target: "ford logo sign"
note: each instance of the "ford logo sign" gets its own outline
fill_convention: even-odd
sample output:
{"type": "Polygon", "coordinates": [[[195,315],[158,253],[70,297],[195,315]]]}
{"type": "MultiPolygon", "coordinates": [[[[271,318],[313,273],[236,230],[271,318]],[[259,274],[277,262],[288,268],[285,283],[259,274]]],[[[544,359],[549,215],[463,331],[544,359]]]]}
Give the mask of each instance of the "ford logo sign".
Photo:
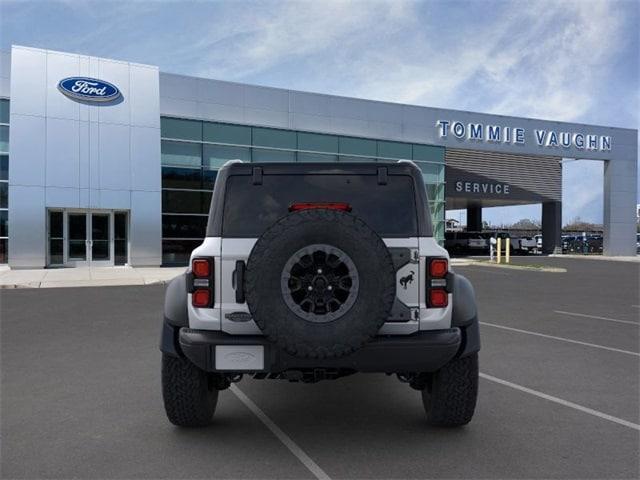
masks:
{"type": "Polygon", "coordinates": [[[61,80],[58,84],[58,89],[65,95],[71,98],[93,102],[107,102],[115,100],[121,96],[120,90],[114,85],[108,82],[94,78],[82,77],[70,77],[61,80]]]}

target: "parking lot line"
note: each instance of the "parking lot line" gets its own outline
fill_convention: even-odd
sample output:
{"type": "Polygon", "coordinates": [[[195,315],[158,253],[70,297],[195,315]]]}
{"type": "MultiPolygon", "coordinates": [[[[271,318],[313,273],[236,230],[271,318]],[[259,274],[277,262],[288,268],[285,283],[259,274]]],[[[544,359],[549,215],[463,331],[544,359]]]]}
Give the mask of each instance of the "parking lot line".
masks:
{"type": "Polygon", "coordinates": [[[559,404],[612,422],[640,431],[640,425],[604,413],[578,404],[525,387],[484,373],[479,373],[480,377],[493,382],[542,398],[559,404]]]}
{"type": "Polygon", "coordinates": [[[483,322],[478,322],[482,325],[488,326],[505,330],[547,338],[566,342],[591,347],[635,356],[640,357],[640,353],[609,347],[591,343],[574,340],[563,337],[559,337],[515,328],[506,326],[483,322]]]}
{"type": "Polygon", "coordinates": [[[638,322],[622,320],[599,316],[564,311],[554,310],[555,313],[567,315],[572,316],[603,320],[613,322],[627,324],[636,325],[636,326],[640,325],[638,322]]]}
{"type": "Polygon", "coordinates": [[[267,427],[316,478],[320,480],[330,480],[330,478],[303,450],[285,433],[243,392],[237,386],[232,384],[230,389],[236,396],[251,412],[255,414],[262,423],[267,427]]]}

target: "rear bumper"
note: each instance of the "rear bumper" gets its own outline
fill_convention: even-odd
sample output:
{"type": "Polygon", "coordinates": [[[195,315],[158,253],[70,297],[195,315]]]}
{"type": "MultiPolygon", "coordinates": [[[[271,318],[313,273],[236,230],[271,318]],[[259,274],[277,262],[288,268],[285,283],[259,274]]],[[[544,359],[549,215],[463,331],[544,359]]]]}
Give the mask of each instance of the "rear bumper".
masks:
{"type": "MultiPolygon", "coordinates": [[[[436,371],[457,355],[468,354],[466,346],[470,345],[464,328],[454,328],[443,330],[421,332],[405,336],[379,336],[352,354],[338,358],[321,359],[299,358],[279,349],[262,336],[233,336],[220,332],[182,328],[172,333],[167,332],[166,338],[174,338],[177,344],[173,350],[162,348],[165,353],[182,354],[202,370],[214,372],[240,372],[244,371],[278,373],[288,370],[311,370],[316,369],[339,370],[349,370],[363,372],[406,373],[436,371]],[[222,351],[233,356],[235,363],[234,368],[229,368],[229,364],[216,365],[223,362],[222,351]],[[236,361],[244,357],[249,360],[246,367],[242,366],[243,361],[236,361]]],[[[166,323],[164,328],[175,329],[166,323]]]]}

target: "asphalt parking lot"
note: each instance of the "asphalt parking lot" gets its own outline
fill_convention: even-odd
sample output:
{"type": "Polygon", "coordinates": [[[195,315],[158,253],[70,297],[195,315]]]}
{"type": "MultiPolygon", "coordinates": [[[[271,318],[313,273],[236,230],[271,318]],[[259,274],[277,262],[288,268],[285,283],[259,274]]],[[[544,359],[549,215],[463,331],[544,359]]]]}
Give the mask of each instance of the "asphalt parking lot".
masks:
{"type": "Polygon", "coordinates": [[[162,286],[0,290],[1,340],[1,478],[411,478],[640,478],[639,451],[640,434],[639,263],[528,257],[514,259],[514,263],[544,263],[568,268],[564,274],[470,266],[455,269],[469,277],[476,287],[482,324],[481,379],[479,401],[474,419],[466,428],[452,430],[427,427],[418,392],[385,375],[358,375],[310,385],[275,381],[243,380],[236,391],[222,392],[212,428],[184,431],[167,423],[160,394],[160,353],[157,349],[163,293],[162,286]]]}

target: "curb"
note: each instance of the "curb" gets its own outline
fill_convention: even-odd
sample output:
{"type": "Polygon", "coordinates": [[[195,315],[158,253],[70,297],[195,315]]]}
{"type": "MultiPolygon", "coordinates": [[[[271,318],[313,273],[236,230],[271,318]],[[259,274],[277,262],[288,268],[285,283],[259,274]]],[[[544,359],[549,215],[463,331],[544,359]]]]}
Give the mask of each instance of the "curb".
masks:
{"type": "Polygon", "coordinates": [[[520,265],[502,264],[498,264],[486,262],[476,261],[469,261],[469,263],[460,266],[482,266],[492,268],[499,268],[515,270],[519,270],[539,272],[560,273],[566,273],[568,269],[560,267],[548,267],[546,266],[536,267],[520,265]]]}

